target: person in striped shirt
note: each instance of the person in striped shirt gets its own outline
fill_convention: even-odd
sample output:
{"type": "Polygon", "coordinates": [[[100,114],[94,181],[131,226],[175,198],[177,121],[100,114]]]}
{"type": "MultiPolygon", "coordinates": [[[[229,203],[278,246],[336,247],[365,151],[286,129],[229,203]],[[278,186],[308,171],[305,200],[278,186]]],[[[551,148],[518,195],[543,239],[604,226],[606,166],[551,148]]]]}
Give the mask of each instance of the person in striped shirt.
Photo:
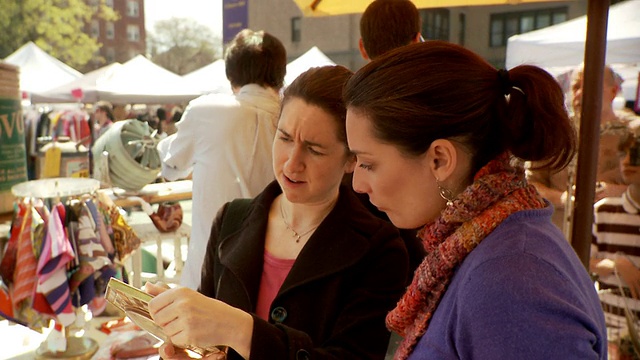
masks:
{"type": "Polygon", "coordinates": [[[626,308],[637,318],[640,314],[640,135],[629,131],[627,135],[622,137],[618,146],[620,157],[620,166],[623,179],[628,186],[626,190],[621,196],[603,198],[594,205],[594,234],[591,254],[590,269],[598,278],[599,294],[605,315],[609,342],[617,342],[628,330],[626,308]]]}

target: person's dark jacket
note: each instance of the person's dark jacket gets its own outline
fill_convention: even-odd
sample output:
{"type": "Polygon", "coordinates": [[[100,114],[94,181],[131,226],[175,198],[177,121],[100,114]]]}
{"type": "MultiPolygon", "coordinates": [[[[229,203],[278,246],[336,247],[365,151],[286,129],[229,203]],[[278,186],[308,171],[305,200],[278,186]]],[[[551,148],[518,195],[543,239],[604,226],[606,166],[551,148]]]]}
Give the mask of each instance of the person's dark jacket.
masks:
{"type": "MultiPolygon", "coordinates": [[[[214,223],[204,262],[200,292],[253,314],[254,326],[252,338],[251,359],[384,359],[390,334],[385,325],[385,317],[404,292],[408,275],[408,254],[403,242],[392,225],[371,215],[351,191],[343,186],[335,206],[305,245],[272,304],[268,323],[254,314],[262,270],[266,231],[270,206],[281,191],[277,183],[273,182],[252,201],[249,212],[237,231],[222,239],[217,239],[228,203],[219,211],[214,223]],[[222,270],[215,273],[220,264],[222,270]]],[[[231,359],[238,355],[232,352],[231,359]]]]}

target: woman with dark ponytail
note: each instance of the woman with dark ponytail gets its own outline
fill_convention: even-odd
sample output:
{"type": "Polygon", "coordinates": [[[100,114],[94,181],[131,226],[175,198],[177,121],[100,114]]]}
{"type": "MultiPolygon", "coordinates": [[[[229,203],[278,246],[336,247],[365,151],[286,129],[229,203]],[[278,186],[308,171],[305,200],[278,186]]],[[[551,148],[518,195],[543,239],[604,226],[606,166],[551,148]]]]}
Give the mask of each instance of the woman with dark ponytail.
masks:
{"type": "Polygon", "coordinates": [[[398,359],[607,359],[607,345],[604,318],[597,295],[589,275],[560,231],[551,222],[552,206],[526,181],[522,161],[533,161],[558,170],[566,166],[576,151],[576,134],[564,107],[562,90],[550,75],[538,67],[523,65],[509,70],[497,70],[476,54],[456,45],[435,40],[399,48],[366,65],[350,79],[344,91],[347,108],[347,134],[349,146],[358,158],[352,185],[356,191],[362,192],[400,228],[423,228],[419,233],[427,253],[405,294],[387,318],[387,327],[405,337],[394,356],[398,359]]]}

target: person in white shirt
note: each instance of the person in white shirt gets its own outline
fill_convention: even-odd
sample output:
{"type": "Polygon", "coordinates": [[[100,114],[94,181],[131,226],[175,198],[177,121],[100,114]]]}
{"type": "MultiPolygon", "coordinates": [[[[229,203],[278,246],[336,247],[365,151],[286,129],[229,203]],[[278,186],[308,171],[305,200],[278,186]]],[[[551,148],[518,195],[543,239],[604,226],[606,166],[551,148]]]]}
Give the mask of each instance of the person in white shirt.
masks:
{"type": "Polygon", "coordinates": [[[204,95],[190,102],[177,126],[177,133],[161,141],[158,146],[163,163],[161,175],[170,181],[186,177],[191,173],[193,181],[192,227],[186,262],[180,280],[181,285],[195,290],[200,283],[202,265],[211,228],[216,212],[223,204],[236,198],[247,198],[257,196],[274,178],[271,149],[280,109],[279,91],[283,86],[286,69],[286,50],[278,39],[266,32],[244,29],[236,35],[225,52],[226,75],[232,86],[233,94],[212,94],[204,95]]]}

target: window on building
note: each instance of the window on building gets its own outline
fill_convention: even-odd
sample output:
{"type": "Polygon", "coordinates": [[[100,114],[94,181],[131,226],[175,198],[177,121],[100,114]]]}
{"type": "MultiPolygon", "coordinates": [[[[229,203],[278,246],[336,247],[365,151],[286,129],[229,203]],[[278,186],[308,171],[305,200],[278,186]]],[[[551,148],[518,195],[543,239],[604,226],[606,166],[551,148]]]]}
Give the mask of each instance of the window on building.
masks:
{"type": "Polygon", "coordinates": [[[112,22],[107,22],[106,24],[105,31],[107,40],[108,39],[114,39],[115,37],[115,30],[114,23],[112,22]]]}
{"type": "Polygon", "coordinates": [[[301,41],[301,17],[295,17],[291,18],[291,41],[295,43],[301,41]]]}
{"type": "Polygon", "coordinates": [[[558,8],[544,9],[528,11],[503,13],[497,14],[492,14],[490,20],[490,47],[501,47],[506,45],[509,37],[515,35],[539,29],[566,21],[568,17],[568,12],[567,7],[560,7],[558,8]]]}
{"type": "Polygon", "coordinates": [[[95,38],[98,38],[100,35],[100,25],[98,20],[94,19],[95,20],[91,20],[91,25],[90,23],[91,31],[91,36],[95,38]]]}
{"type": "Polygon", "coordinates": [[[140,39],[140,30],[138,26],[136,25],[127,25],[127,39],[132,42],[138,42],[140,39]]]}
{"type": "Polygon", "coordinates": [[[138,0],[127,0],[127,15],[130,17],[138,17],[139,15],[139,5],[138,0]]]}
{"type": "Polygon", "coordinates": [[[110,8],[114,8],[114,0],[106,0],[106,6],[108,6],[110,8]]]}
{"type": "Polygon", "coordinates": [[[458,44],[464,46],[465,42],[466,34],[466,14],[464,13],[460,13],[459,16],[459,25],[460,23],[459,35],[458,44]]]}
{"type": "Polygon", "coordinates": [[[449,41],[449,23],[450,11],[447,9],[424,9],[419,11],[422,22],[422,26],[421,33],[424,38],[428,40],[440,40],[449,41]]]}
{"type": "Polygon", "coordinates": [[[110,47],[107,47],[105,51],[105,59],[107,63],[111,63],[115,62],[115,52],[114,48],[110,47]]]}

